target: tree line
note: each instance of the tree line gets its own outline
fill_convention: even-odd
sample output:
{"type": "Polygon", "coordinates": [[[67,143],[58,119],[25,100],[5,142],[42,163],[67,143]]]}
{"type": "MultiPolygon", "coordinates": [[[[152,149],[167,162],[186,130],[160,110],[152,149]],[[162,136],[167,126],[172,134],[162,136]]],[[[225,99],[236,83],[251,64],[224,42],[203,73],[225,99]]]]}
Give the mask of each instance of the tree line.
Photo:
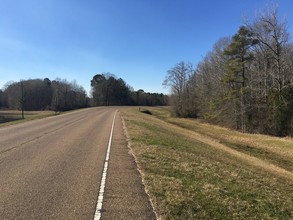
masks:
{"type": "Polygon", "coordinates": [[[119,78],[112,74],[105,73],[95,75],[91,81],[92,93],[92,100],[94,106],[108,106],[115,105],[122,106],[120,105],[143,106],[163,106],[168,105],[168,96],[161,93],[148,93],[141,89],[134,91],[123,79],[119,78]]]}
{"type": "Polygon", "coordinates": [[[69,82],[66,80],[57,79],[52,81],[47,78],[43,79],[34,79],[24,80],[16,82],[7,83],[4,89],[4,91],[0,91],[0,107],[4,108],[13,109],[23,109],[28,111],[33,110],[46,110],[63,111],[86,107],[89,105],[89,98],[88,98],[85,90],[75,82],[69,82]]]}
{"type": "Polygon", "coordinates": [[[246,132],[270,134],[280,136],[293,135],[293,45],[290,39],[286,21],[280,18],[276,7],[272,7],[264,12],[258,14],[253,21],[245,21],[236,34],[231,37],[226,37],[222,38],[214,45],[213,50],[208,53],[194,68],[192,64],[184,61],[177,64],[168,71],[163,85],[171,87],[171,102],[176,115],[182,117],[200,117],[210,122],[215,123],[246,132]]]}
{"type": "Polygon", "coordinates": [[[69,82],[64,79],[56,79],[51,81],[49,78],[41,79],[36,79],[22,80],[18,82],[8,82],[0,92],[0,108],[13,109],[23,109],[27,111],[34,110],[45,110],[64,111],[94,106],[111,106],[134,105],[151,106],[164,105],[168,105],[168,96],[156,93],[147,93],[142,90],[134,91],[123,79],[119,78],[112,74],[104,73],[95,75],[91,81],[92,90],[89,98],[84,88],[76,83],[75,81],[69,82]]]}

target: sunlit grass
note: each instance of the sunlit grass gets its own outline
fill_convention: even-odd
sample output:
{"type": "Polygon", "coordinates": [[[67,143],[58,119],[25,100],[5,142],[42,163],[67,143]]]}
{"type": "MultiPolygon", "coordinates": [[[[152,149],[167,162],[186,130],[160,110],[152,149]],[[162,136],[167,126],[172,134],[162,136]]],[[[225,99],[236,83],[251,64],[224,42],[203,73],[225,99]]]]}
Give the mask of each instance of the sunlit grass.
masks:
{"type": "Polygon", "coordinates": [[[293,144],[290,140],[265,136],[244,134],[216,126],[201,123],[195,120],[173,118],[168,108],[147,108],[152,114],[143,114],[136,108],[121,110],[130,139],[132,149],[137,158],[140,168],[144,174],[144,181],[159,216],[163,219],[293,219],[293,185],[292,160],[293,144]],[[286,144],[287,153],[279,152],[284,149],[283,144],[286,144]],[[269,139],[271,144],[267,145],[269,139]]]}
{"type": "Polygon", "coordinates": [[[0,110],[0,127],[24,122],[27,121],[43,118],[51,116],[56,115],[56,113],[52,111],[25,111],[24,114],[24,119],[22,119],[22,113],[21,111],[11,110],[0,110]]]}

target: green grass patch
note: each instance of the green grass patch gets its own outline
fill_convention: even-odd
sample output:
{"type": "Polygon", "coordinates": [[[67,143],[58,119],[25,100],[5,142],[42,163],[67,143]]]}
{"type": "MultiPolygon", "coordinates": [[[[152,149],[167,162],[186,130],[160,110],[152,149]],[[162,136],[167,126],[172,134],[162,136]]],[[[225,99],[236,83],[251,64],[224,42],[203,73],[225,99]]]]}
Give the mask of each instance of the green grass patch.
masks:
{"type": "MultiPolygon", "coordinates": [[[[234,139],[230,143],[225,137],[226,133],[230,135],[233,131],[207,125],[194,120],[172,118],[168,108],[147,108],[153,115],[142,114],[135,108],[121,110],[130,138],[132,149],[137,158],[140,168],[144,174],[144,180],[157,212],[162,219],[293,219],[293,198],[292,194],[293,184],[292,180],[253,166],[244,160],[240,160],[231,154],[196,140],[193,136],[182,135],[182,127],[188,132],[200,130],[202,134],[220,141],[227,141],[223,143],[232,149],[252,156],[282,165],[289,170],[291,165],[283,165],[284,159],[280,153],[276,158],[271,156],[273,151],[266,147],[262,148],[244,144],[239,140],[234,139]]],[[[235,133],[235,137],[243,137],[242,134],[235,133]]],[[[293,148],[287,147],[292,153],[293,148]]],[[[274,151],[279,147],[274,145],[274,151]]],[[[257,141],[262,144],[263,139],[257,141]]]]}
{"type": "Polygon", "coordinates": [[[287,170],[292,171],[293,171],[293,160],[288,159],[281,156],[280,155],[266,149],[261,148],[257,148],[249,145],[245,145],[237,143],[230,143],[226,141],[221,143],[225,144],[225,145],[237,150],[238,151],[245,153],[252,156],[260,158],[287,170]]]}

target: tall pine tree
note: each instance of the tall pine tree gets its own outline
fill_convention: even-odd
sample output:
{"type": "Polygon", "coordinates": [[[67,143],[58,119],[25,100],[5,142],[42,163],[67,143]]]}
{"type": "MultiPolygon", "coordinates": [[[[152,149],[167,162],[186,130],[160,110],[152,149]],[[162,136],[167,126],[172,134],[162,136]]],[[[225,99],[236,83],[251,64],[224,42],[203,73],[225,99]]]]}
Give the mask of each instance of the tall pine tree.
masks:
{"type": "Polygon", "coordinates": [[[229,58],[226,64],[227,69],[227,73],[224,77],[224,82],[229,85],[229,96],[235,104],[235,114],[236,128],[241,128],[242,132],[245,132],[246,128],[245,123],[246,108],[246,104],[245,96],[247,93],[247,78],[246,74],[247,66],[248,62],[252,60],[253,56],[250,50],[252,46],[259,42],[254,38],[253,33],[243,26],[238,30],[238,33],[233,36],[231,44],[225,49],[224,54],[228,56],[229,58]]]}

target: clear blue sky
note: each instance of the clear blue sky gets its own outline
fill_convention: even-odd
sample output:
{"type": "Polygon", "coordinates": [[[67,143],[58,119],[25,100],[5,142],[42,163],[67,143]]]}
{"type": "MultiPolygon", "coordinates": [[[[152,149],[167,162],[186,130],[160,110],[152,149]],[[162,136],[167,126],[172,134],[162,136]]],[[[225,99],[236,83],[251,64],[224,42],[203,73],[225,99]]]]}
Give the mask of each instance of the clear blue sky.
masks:
{"type": "MultiPolygon", "coordinates": [[[[90,81],[95,74],[103,72],[110,72],[123,79],[136,90],[142,89],[149,92],[169,92],[161,87],[166,71],[180,61],[189,61],[196,65],[212,48],[214,44],[219,38],[235,34],[242,23],[244,14],[252,19],[256,12],[267,7],[271,1],[263,0],[0,0],[0,89],[7,81],[34,78],[43,78],[47,77],[52,80],[58,77],[66,79],[70,81],[75,80],[89,92],[90,86],[90,81]]],[[[278,0],[280,15],[287,17],[290,33],[293,34],[293,0],[278,0]]]]}

